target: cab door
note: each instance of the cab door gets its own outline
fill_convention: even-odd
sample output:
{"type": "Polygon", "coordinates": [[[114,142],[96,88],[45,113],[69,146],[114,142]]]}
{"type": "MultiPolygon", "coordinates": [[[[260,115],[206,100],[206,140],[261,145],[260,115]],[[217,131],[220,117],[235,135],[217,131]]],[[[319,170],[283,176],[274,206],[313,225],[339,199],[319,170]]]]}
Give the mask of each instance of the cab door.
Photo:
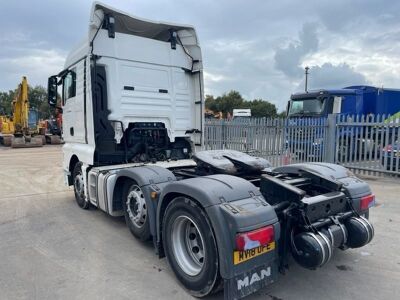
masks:
{"type": "Polygon", "coordinates": [[[70,142],[85,143],[86,141],[85,123],[84,84],[84,63],[81,61],[69,69],[63,78],[62,92],[63,106],[63,137],[66,142],[70,142]]]}

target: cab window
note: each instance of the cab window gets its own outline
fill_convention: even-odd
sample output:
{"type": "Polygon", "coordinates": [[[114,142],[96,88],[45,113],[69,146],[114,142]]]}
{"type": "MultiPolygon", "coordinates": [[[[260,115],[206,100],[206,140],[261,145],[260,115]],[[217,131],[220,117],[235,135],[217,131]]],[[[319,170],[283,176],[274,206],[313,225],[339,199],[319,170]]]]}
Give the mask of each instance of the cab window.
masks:
{"type": "Polygon", "coordinates": [[[63,97],[64,105],[67,101],[67,100],[71,98],[76,96],[76,74],[75,69],[71,70],[65,76],[63,80],[63,97]]]}

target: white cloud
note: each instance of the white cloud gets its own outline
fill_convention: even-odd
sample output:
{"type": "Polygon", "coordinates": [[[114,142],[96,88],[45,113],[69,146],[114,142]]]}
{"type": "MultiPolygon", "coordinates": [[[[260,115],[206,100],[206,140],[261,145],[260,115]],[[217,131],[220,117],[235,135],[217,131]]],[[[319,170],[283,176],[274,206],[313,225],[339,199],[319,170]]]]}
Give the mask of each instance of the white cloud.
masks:
{"type": "MultiPolygon", "coordinates": [[[[357,72],[346,63],[335,65],[329,63],[325,63],[320,66],[314,66],[310,69],[310,73],[308,82],[309,84],[308,89],[320,89],[322,88],[327,89],[343,88],[347,86],[356,85],[363,85],[370,84],[363,74],[357,72]]],[[[304,90],[304,78],[298,86],[296,90],[304,90]]]]}
{"type": "Polygon", "coordinates": [[[0,58],[0,69],[4,73],[2,79],[6,82],[10,82],[15,84],[9,86],[8,89],[12,89],[16,87],[22,76],[27,76],[30,85],[41,85],[45,86],[49,76],[58,73],[63,67],[65,58],[65,54],[54,50],[48,50],[34,49],[24,55],[11,58],[3,57],[0,58]]]}

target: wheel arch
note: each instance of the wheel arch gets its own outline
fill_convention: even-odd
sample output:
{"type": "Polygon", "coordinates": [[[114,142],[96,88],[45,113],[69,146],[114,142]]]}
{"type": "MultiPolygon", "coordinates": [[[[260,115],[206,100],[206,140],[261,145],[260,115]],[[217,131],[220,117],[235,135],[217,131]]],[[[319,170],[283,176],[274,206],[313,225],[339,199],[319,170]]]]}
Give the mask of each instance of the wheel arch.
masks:
{"type": "Polygon", "coordinates": [[[77,155],[73,154],[70,159],[69,161],[68,172],[69,170],[68,183],[69,186],[73,185],[73,180],[72,176],[73,172],[74,169],[76,164],[80,162],[80,161],[77,155]]]}
{"type": "MultiPolygon", "coordinates": [[[[178,197],[186,197],[192,200],[199,205],[203,209],[210,205],[210,200],[206,193],[199,188],[199,185],[187,183],[185,183],[189,181],[193,181],[193,179],[189,180],[176,181],[170,184],[164,188],[159,198],[157,209],[156,221],[157,221],[156,227],[157,231],[157,252],[160,258],[164,257],[165,255],[163,247],[162,234],[162,228],[166,209],[169,203],[178,197]]],[[[214,224],[210,221],[212,226],[214,224]]]]}
{"type": "Polygon", "coordinates": [[[134,167],[117,170],[115,173],[116,178],[114,186],[111,187],[112,195],[109,203],[111,208],[110,214],[113,214],[119,211],[122,211],[122,186],[128,181],[135,182],[141,188],[145,198],[150,227],[150,232],[153,237],[156,237],[157,233],[156,226],[156,220],[157,202],[152,199],[151,193],[157,189],[162,190],[162,188],[170,182],[176,180],[175,176],[168,170],[164,168],[156,166],[143,166],[139,167],[134,167]]]}
{"type": "MultiPolygon", "coordinates": [[[[215,274],[215,276],[207,278],[207,285],[202,287],[201,290],[195,291],[188,287],[186,287],[194,297],[203,297],[211,294],[221,289],[223,281],[221,275],[221,268],[220,266],[222,262],[216,233],[211,219],[204,206],[199,202],[202,202],[189,195],[184,193],[172,192],[165,195],[162,205],[163,209],[161,224],[165,216],[169,214],[168,206],[177,203],[182,209],[182,204],[185,204],[189,213],[193,215],[195,218],[189,217],[189,220],[195,224],[198,229],[200,223],[207,224],[202,232],[204,237],[211,232],[213,237],[209,236],[205,239],[203,239],[204,242],[213,240],[214,247],[213,245],[215,256],[211,256],[216,258],[218,262],[216,266],[213,262],[212,265],[215,267],[210,269],[217,272],[206,273],[209,274],[215,274]],[[194,221],[197,217],[199,221],[194,221]]],[[[171,247],[173,240],[166,238],[169,242],[166,246],[170,251],[174,251],[171,247]]],[[[161,228],[163,231],[175,223],[166,224],[166,228],[161,228]]],[[[165,241],[161,241],[162,251],[164,255],[164,245],[165,241]]],[[[171,267],[174,271],[180,281],[178,274],[170,262],[171,267]]],[[[166,255],[169,261],[174,254],[166,255]]],[[[177,211],[175,205],[175,209],[170,212],[175,215],[177,211]]],[[[213,244],[207,243],[210,247],[213,244]]],[[[175,260],[175,266],[176,264],[176,258],[175,260]]],[[[187,274],[185,270],[183,272],[187,274]]]]}
{"type": "Polygon", "coordinates": [[[218,205],[210,206],[208,200],[204,201],[205,197],[201,197],[200,194],[192,190],[193,194],[189,191],[171,192],[165,193],[159,204],[157,212],[157,253],[161,259],[165,256],[165,250],[163,246],[163,237],[162,235],[164,218],[166,209],[171,202],[178,197],[185,197],[196,203],[201,208],[208,219],[212,231],[213,231],[219,259],[219,271],[222,277],[225,277],[229,273],[230,264],[224,260],[224,253],[230,249],[230,243],[228,235],[223,236],[217,232],[216,227],[219,227],[223,230],[220,224],[225,224],[224,217],[220,213],[218,205]],[[210,207],[214,208],[214,213],[209,210],[210,207]]]}
{"type": "Polygon", "coordinates": [[[215,232],[214,227],[218,224],[212,215],[207,212],[207,207],[209,207],[220,203],[220,199],[213,198],[207,189],[204,189],[204,182],[201,182],[206,178],[196,178],[173,182],[164,188],[161,195],[158,203],[157,212],[157,248],[160,258],[165,256],[162,237],[162,228],[166,209],[169,203],[178,197],[185,197],[195,202],[204,212],[207,217],[215,236],[218,250],[220,247],[220,242],[215,232]]]}
{"type": "Polygon", "coordinates": [[[123,187],[126,183],[127,182],[136,182],[133,177],[125,176],[119,176],[116,181],[114,187],[113,191],[112,204],[112,211],[117,211],[122,210],[122,197],[123,187]]]}
{"type": "Polygon", "coordinates": [[[80,161],[79,160],[78,156],[74,154],[74,155],[71,156],[69,163],[69,171],[72,173],[76,164],[80,161]]]}

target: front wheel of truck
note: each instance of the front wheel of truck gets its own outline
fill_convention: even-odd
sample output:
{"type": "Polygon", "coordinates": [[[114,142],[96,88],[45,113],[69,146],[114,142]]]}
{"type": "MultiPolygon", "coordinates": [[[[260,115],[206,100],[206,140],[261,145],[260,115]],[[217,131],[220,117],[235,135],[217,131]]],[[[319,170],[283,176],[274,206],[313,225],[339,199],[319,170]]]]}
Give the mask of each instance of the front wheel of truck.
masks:
{"type": "Polygon", "coordinates": [[[200,207],[191,199],[184,197],[176,197],[167,207],[163,220],[163,231],[162,231],[164,250],[169,264],[180,282],[193,296],[199,297],[203,297],[218,290],[220,286],[221,280],[219,273],[219,263],[218,252],[215,237],[207,216],[201,207],[200,207]]]}
{"type": "Polygon", "coordinates": [[[89,201],[86,200],[84,191],[85,191],[84,179],[82,171],[82,164],[83,163],[79,162],[75,164],[73,171],[73,182],[75,198],[78,205],[80,207],[83,209],[88,209],[90,205],[89,201]]]}
{"type": "Polygon", "coordinates": [[[142,190],[136,182],[132,181],[127,181],[124,185],[122,195],[122,201],[125,219],[127,225],[132,234],[137,238],[143,241],[149,240],[151,236],[150,232],[150,228],[145,197],[142,190]]]}

